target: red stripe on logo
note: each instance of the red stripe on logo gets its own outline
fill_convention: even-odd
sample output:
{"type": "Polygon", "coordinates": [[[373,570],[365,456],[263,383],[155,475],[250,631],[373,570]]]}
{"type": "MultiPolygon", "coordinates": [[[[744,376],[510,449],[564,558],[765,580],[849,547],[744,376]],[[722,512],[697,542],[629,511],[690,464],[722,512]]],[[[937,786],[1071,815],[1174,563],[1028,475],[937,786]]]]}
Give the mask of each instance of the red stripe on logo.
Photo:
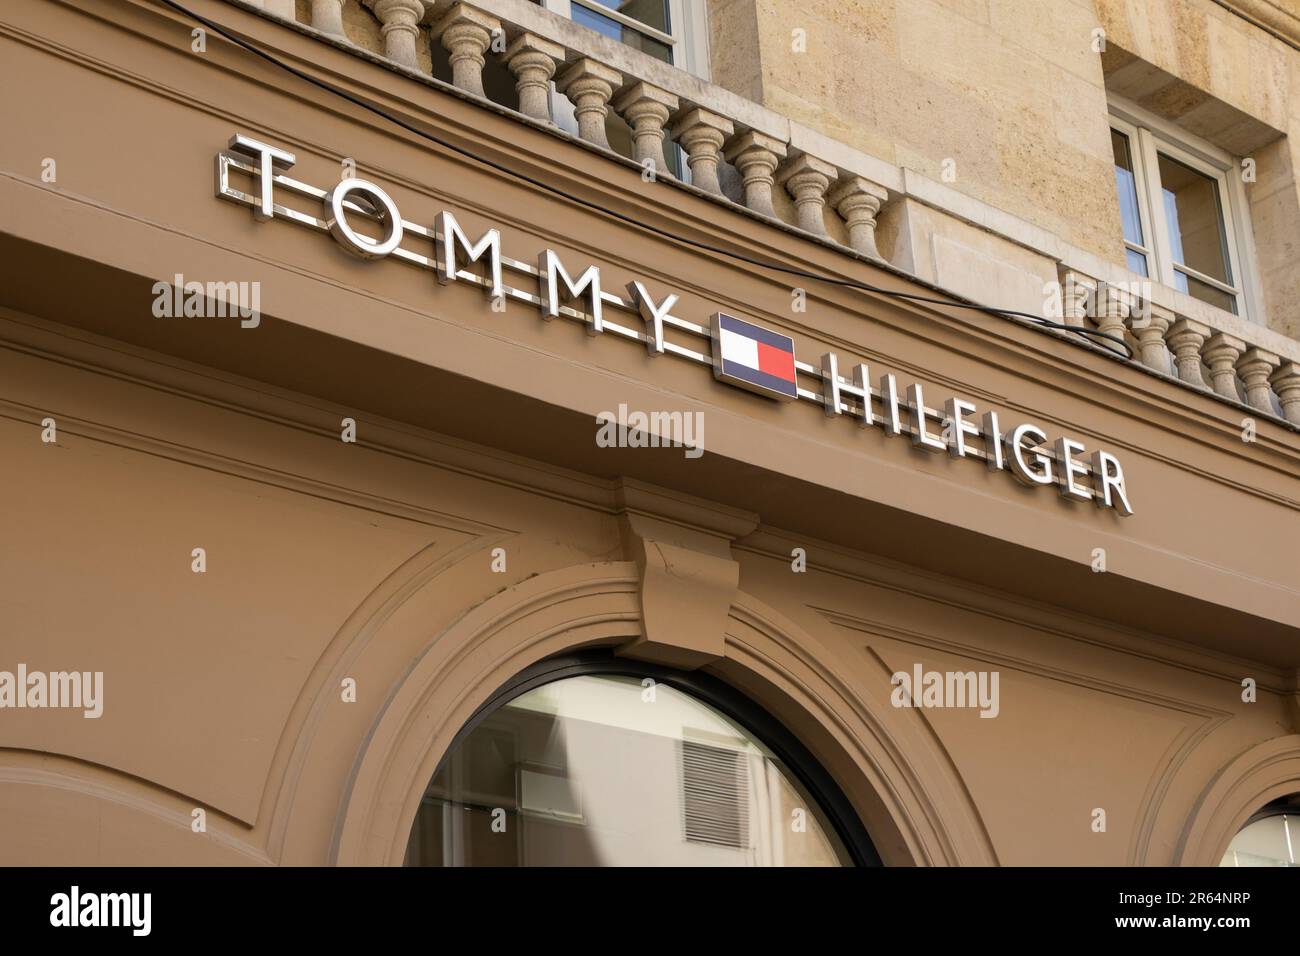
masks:
{"type": "Polygon", "coordinates": [[[794,354],[758,341],[757,346],[758,350],[759,370],[763,372],[791,382],[795,380],[794,354]]]}

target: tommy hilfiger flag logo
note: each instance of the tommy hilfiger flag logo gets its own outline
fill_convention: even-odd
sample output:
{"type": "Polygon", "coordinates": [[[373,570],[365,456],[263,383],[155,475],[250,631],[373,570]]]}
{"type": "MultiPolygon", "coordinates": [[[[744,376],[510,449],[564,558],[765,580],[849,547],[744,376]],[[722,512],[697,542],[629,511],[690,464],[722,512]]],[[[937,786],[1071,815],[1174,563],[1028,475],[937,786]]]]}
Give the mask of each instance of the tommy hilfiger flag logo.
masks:
{"type": "Polygon", "coordinates": [[[794,347],[791,338],[722,313],[712,315],[713,361],[715,378],[778,399],[797,399],[794,347]]]}

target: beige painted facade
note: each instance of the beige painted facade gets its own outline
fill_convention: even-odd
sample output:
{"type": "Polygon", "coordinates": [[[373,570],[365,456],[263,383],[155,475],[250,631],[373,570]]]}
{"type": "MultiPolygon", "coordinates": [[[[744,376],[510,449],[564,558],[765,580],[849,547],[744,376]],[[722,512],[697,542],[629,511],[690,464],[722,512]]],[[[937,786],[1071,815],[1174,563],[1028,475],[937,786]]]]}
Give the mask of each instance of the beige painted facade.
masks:
{"type": "MultiPolygon", "coordinates": [[[[195,52],[192,21],[154,0],[16,0],[0,9],[0,83],[42,94],[4,99],[0,160],[0,434],[8,491],[0,500],[0,669],[102,671],[104,713],[0,708],[0,864],[401,864],[422,794],[458,732],[499,687],[548,656],[591,647],[721,678],[783,724],[833,777],[887,865],[1214,865],[1256,810],[1300,790],[1300,372],[1288,286],[1296,274],[1292,123],[1300,113],[1300,64],[1284,3],[1267,31],[1212,3],[806,3],[793,21],[785,5],[723,0],[709,4],[711,82],[650,62],[523,1],[431,7],[419,29],[378,31],[380,5],[342,4],[346,43],[310,26],[329,3],[299,3],[293,25],[257,4],[191,0],[186,5],[243,40],[443,140],[595,204],[596,210],[474,162],[279,71],[216,34],[195,52]],[[480,288],[395,258],[350,257],[330,234],[214,196],[213,160],[238,133],[296,154],[288,177],[328,190],[348,158],[415,223],[449,209],[472,237],[498,227],[505,255],[528,263],[553,248],[573,275],[593,263],[614,294],[638,279],[691,324],[722,310],[792,338],[798,359],[815,367],[824,353],[923,385],[929,405],[953,395],[1120,458],[1135,514],[1073,500],[827,411],[816,369],[800,371],[801,400],[780,403],[716,381],[708,366],[590,326],[582,310],[548,323],[524,300],[495,312],[480,288]],[[1136,100],[1208,135],[1224,104],[1245,117],[1220,145],[1259,157],[1251,210],[1269,327],[1154,289],[1145,326],[1138,300],[1066,324],[1111,331],[1135,345],[1134,359],[1068,332],[960,308],[965,299],[1042,306],[1043,288],[1070,275],[1117,280],[1123,257],[1105,111],[1112,77],[1136,100]],[[693,176],[653,178],[588,125],[575,134],[472,91],[473,57],[446,83],[428,32],[452,16],[454,56],[493,34],[555,53],[554,74],[618,135],[609,104],[657,102],[693,176]],[[923,668],[1001,673],[1000,715],[893,707],[891,674],[923,668]],[[619,406],[703,414],[705,452],[598,446],[595,416],[619,406]],[[259,282],[261,320],[155,316],[155,282],[259,282]],[[790,277],[639,228],[637,223],[877,290],[790,277]],[[770,187],[729,160],[708,188],[717,154],[750,157],[775,153],[770,187]],[[807,23],[808,53],[790,54],[790,30],[807,23]],[[1109,53],[1087,47],[1100,24],[1109,53]]],[[[484,92],[514,75],[485,44],[484,92]]],[[[275,201],[314,217],[322,205],[279,185],[275,201]]],[[[707,354],[708,341],[674,326],[668,341],[707,354]]],[[[610,304],[607,318],[640,330],[637,316],[610,304]]]]}

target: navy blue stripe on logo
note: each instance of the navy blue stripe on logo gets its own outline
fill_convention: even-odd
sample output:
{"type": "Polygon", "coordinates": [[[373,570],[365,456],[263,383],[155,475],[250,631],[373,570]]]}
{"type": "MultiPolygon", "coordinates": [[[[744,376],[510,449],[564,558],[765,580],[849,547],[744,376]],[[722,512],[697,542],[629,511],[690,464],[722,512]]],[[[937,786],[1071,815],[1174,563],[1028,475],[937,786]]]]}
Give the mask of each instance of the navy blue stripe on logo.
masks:
{"type": "Polygon", "coordinates": [[[787,336],[765,329],[725,314],[719,314],[718,318],[721,328],[779,349],[793,355],[794,350],[792,339],[787,336]]]}

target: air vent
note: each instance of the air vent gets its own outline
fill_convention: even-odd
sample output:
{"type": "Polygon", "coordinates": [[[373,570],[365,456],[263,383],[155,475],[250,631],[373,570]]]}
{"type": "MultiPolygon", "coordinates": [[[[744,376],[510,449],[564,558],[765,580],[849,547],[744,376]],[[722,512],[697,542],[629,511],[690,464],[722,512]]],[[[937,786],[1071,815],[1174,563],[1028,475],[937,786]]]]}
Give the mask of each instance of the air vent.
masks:
{"type": "Polygon", "coordinates": [[[748,812],[748,766],[743,752],[687,740],[681,742],[684,821],[685,838],[688,842],[743,849],[750,847],[748,812]]]}

